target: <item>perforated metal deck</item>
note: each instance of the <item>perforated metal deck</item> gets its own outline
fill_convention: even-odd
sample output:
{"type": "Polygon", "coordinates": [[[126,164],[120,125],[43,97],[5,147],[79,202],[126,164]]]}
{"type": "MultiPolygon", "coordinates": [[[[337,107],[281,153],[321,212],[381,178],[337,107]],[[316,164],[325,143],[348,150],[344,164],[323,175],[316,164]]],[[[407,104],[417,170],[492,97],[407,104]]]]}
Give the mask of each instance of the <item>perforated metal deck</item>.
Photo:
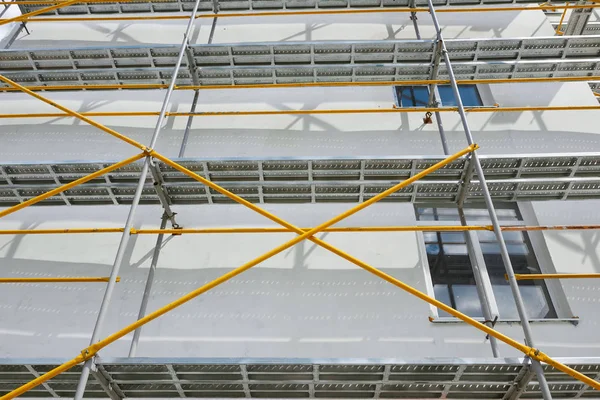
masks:
{"type": "MultiPolygon", "coordinates": [[[[187,168],[252,202],[261,203],[361,202],[443,159],[441,157],[416,157],[398,158],[307,159],[299,158],[252,160],[234,159],[176,160],[187,168]]],[[[480,156],[493,198],[500,201],[600,198],[600,154],[509,156],[480,156]]],[[[0,206],[13,205],[107,166],[113,162],[67,162],[61,163],[0,165],[0,206]]],[[[127,204],[131,202],[142,163],[136,163],[125,167],[39,203],[40,205],[57,204],[85,205],[98,204],[127,204]]],[[[385,201],[410,202],[453,202],[457,200],[466,168],[466,160],[459,159],[416,183],[389,196],[385,201]]],[[[164,186],[174,204],[230,203],[230,199],[162,163],[156,162],[165,182],[164,186]]],[[[482,196],[479,183],[475,177],[466,193],[466,201],[480,201],[482,196]]],[[[141,200],[145,203],[158,203],[159,200],[149,179],[141,200]]]]}
{"type": "MultiPolygon", "coordinates": [[[[152,397],[174,398],[185,397],[206,398],[366,398],[433,398],[502,399],[527,374],[529,367],[520,359],[426,359],[417,361],[354,359],[341,360],[277,359],[180,359],[116,358],[97,360],[99,372],[121,398],[152,397]]],[[[0,359],[0,394],[32,379],[34,374],[48,371],[64,360],[20,360],[0,359]]],[[[555,398],[590,398],[598,393],[567,376],[545,365],[546,377],[555,398]]],[[[27,393],[35,397],[73,397],[81,368],[77,367],[27,393]]],[[[597,377],[600,372],[600,360],[596,358],[568,359],[557,359],[591,377],[597,377]]],[[[540,398],[539,386],[535,380],[527,384],[521,398],[540,398]]],[[[99,382],[90,381],[86,390],[87,397],[106,397],[99,382]]]]}
{"type": "MultiPolygon", "coordinates": [[[[200,0],[199,12],[213,11],[215,6],[221,11],[246,10],[276,10],[354,8],[377,7],[391,8],[398,7],[407,7],[411,4],[411,0],[200,0]]],[[[53,15],[122,13],[143,12],[168,12],[193,11],[194,0],[171,0],[157,1],[143,1],[100,3],[83,3],[57,9],[46,14],[53,15]]],[[[520,4],[539,3],[533,0],[433,0],[435,7],[467,5],[471,6],[491,4],[520,4]]],[[[44,5],[20,5],[22,12],[29,12],[44,7],[44,5]]],[[[427,7],[427,0],[415,0],[415,7],[427,7]]],[[[565,0],[556,0],[553,4],[560,4],[565,0]]]]}
{"type": "MultiPolygon", "coordinates": [[[[257,85],[282,83],[428,80],[434,55],[435,42],[431,40],[395,40],[391,41],[347,41],[194,45],[190,47],[178,77],[178,85],[257,85]]],[[[0,50],[0,74],[22,84],[35,86],[78,85],[166,84],[171,77],[178,51],[177,45],[109,47],[24,50],[0,50]]],[[[600,76],[600,34],[581,37],[546,37],[503,39],[454,39],[445,41],[458,79],[493,79],[578,76],[600,76]]],[[[438,73],[439,79],[447,79],[446,67],[441,65],[438,73]]]]}

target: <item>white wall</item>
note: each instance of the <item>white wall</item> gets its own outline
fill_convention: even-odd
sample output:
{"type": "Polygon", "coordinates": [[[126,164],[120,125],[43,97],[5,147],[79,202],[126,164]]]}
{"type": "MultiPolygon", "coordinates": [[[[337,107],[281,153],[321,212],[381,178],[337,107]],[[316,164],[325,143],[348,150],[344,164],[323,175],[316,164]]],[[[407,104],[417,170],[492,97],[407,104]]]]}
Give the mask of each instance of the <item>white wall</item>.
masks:
{"type": "MultiPolygon", "coordinates": [[[[150,324],[144,329],[139,356],[358,357],[420,357],[449,356],[478,357],[491,355],[482,335],[472,328],[459,324],[434,324],[428,321],[429,306],[308,242],[296,246],[150,324]]],[[[89,339],[103,292],[104,284],[21,285],[4,285],[0,295],[0,354],[7,357],[60,356],[81,350],[89,339]]],[[[288,240],[292,236],[285,234],[257,235],[190,235],[170,238],[164,246],[149,309],[157,308],[233,268],[288,240]]],[[[101,235],[0,237],[2,276],[108,276],[119,238],[118,234],[101,235]]],[[[329,233],[320,237],[363,260],[390,273],[421,290],[426,291],[423,260],[419,258],[414,233],[329,233]]],[[[581,319],[578,327],[564,322],[534,323],[533,328],[541,348],[555,356],[600,356],[596,335],[598,291],[593,281],[563,281],[571,309],[581,319]]],[[[134,236],[127,251],[104,334],[109,333],[135,320],[155,239],[146,235],[134,236]]],[[[21,211],[3,219],[2,228],[103,227],[122,226],[126,212],[125,207],[38,208],[21,211]]],[[[544,269],[555,267],[557,272],[600,272],[597,247],[597,234],[584,231],[545,235],[554,266],[542,265],[544,269]]],[[[238,206],[176,207],[179,219],[186,227],[237,226],[269,226],[263,218],[238,206]]],[[[534,204],[541,224],[578,223],[572,214],[588,223],[600,223],[597,202],[534,204]]],[[[341,225],[414,224],[412,206],[404,204],[381,204],[357,214],[341,225]]],[[[315,225],[346,208],[338,205],[267,206],[272,211],[298,225],[315,225]]],[[[135,227],[157,227],[158,207],[140,206],[135,227]]],[[[131,338],[125,338],[101,353],[105,355],[125,356],[131,338]]],[[[497,329],[518,339],[522,338],[521,327],[499,324],[497,329]]],[[[515,355],[514,351],[503,347],[502,355],[515,355]]]]}
{"type": "MultiPolygon", "coordinates": [[[[326,357],[486,357],[492,354],[481,333],[461,324],[434,324],[428,321],[429,307],[308,242],[294,247],[145,327],[139,356],[326,357]]],[[[441,154],[436,125],[422,125],[422,115],[412,114],[254,117],[209,117],[195,118],[186,157],[336,156],[441,154]]],[[[101,284],[5,285],[0,292],[0,357],[46,357],[74,355],[87,345],[105,286],[101,284]]],[[[473,114],[468,118],[483,154],[514,153],[600,151],[596,112],[473,114]]],[[[289,239],[291,235],[180,236],[168,240],[161,257],[149,309],[153,309],[289,239]]],[[[119,238],[118,234],[66,236],[0,236],[0,269],[3,276],[109,275],[119,238]]],[[[3,163],[56,160],[121,159],[136,151],[97,130],[72,119],[3,120],[0,129],[0,159],[3,163]]],[[[269,22],[235,19],[218,21],[213,42],[277,40],[375,39],[415,37],[406,15],[387,14],[357,17],[271,18],[269,22]]],[[[202,91],[198,110],[288,109],[392,107],[392,88],[287,89],[202,91]]],[[[42,23],[31,24],[33,35],[19,39],[13,48],[55,46],[62,40],[65,46],[177,42],[184,28],[178,23],[71,24],[64,30],[42,23]]],[[[417,250],[416,234],[410,233],[321,234],[322,238],[425,291],[425,266],[417,250]]],[[[562,322],[533,324],[540,348],[555,356],[600,356],[596,333],[598,293],[591,282],[562,282],[572,310],[581,318],[578,327],[562,322]]],[[[135,235],[128,247],[104,335],[136,319],[155,237],[135,235]]],[[[128,207],[37,207],[23,210],[1,220],[0,229],[27,228],[123,226],[128,207]]],[[[540,12],[502,13],[484,19],[478,14],[440,14],[447,37],[503,37],[553,34],[540,12]]],[[[585,82],[490,86],[491,97],[502,106],[583,104],[597,104],[585,82]]],[[[587,231],[545,234],[551,265],[543,265],[547,270],[599,272],[596,234],[587,231]]],[[[121,92],[44,93],[49,98],[81,111],[159,110],[163,92],[125,91],[121,92]]],[[[176,206],[179,220],[186,227],[267,225],[263,218],[239,206],[176,206]]],[[[576,203],[542,203],[533,205],[540,223],[600,223],[597,201],[576,203]]],[[[412,205],[381,203],[345,221],[346,225],[415,224],[412,205]]],[[[330,218],[350,206],[326,205],[272,205],[266,208],[298,225],[311,226],[330,218]]],[[[96,118],[110,127],[147,144],[155,122],[155,118],[96,118]]],[[[21,94],[0,94],[1,112],[53,112],[51,108],[21,94]]],[[[156,149],[173,157],[178,151],[187,118],[167,122],[156,149]]],[[[452,151],[465,147],[464,134],[456,114],[445,113],[444,123],[452,151]]],[[[135,227],[158,227],[160,212],[158,207],[140,206],[135,227]]],[[[171,110],[188,111],[193,93],[178,90],[173,97],[171,110]]],[[[103,355],[126,356],[129,337],[102,351],[103,355]]],[[[520,326],[503,324],[497,329],[520,340],[523,336],[520,326]]],[[[424,38],[434,35],[426,13],[419,18],[424,38]]],[[[197,43],[207,42],[210,26],[204,22],[196,38],[197,43]]],[[[502,355],[515,355],[515,351],[502,347],[502,355]]]]}

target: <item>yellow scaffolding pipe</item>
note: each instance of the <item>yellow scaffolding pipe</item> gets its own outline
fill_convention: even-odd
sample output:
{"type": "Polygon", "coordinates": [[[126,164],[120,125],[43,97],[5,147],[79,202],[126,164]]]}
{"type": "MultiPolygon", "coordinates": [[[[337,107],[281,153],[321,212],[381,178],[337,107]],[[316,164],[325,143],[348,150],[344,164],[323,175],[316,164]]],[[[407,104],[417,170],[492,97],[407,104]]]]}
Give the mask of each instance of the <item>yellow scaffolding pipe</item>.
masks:
{"type": "Polygon", "coordinates": [[[1,81],[45,103],[59,109],[69,115],[76,117],[93,126],[138,148],[145,152],[147,151],[147,147],[140,143],[105,126],[94,121],[76,112],[53,101],[42,96],[19,84],[9,79],[4,76],[0,75],[0,81],[1,81]]]}
{"type": "MultiPolygon", "coordinates": [[[[476,149],[477,145],[472,145],[465,149],[385,191],[330,220],[308,231],[304,231],[217,185],[205,179],[171,160],[152,150],[145,150],[147,155],[156,158],[201,182],[243,205],[281,225],[296,232],[299,236],[247,263],[237,268],[139,320],[120,331],[115,333],[83,350],[80,355],[5,395],[1,399],[11,399],[92,357],[101,349],[141,326],[153,320],[205,292],[303,240],[308,239],[378,276],[458,318],[521,351],[528,356],[542,362],[548,363],[558,369],[595,388],[600,390],[600,383],[554,360],[538,350],[524,345],[465,315],[365,263],[312,236],[315,234],[380,200],[394,192],[430,173],[455,159],[476,149]]],[[[81,119],[86,118],[69,109],[71,114],[81,119]]],[[[104,128],[109,129],[100,124],[97,124],[104,128]]],[[[42,96],[38,98],[45,100],[42,96]]]]}
{"type": "Polygon", "coordinates": [[[90,174],[71,182],[32,198],[24,202],[0,211],[0,218],[1,218],[34,204],[65,191],[115,170],[132,163],[146,156],[144,152],[136,155],[90,174]]]}
{"type": "MultiPolygon", "coordinates": [[[[18,0],[14,1],[0,1],[0,5],[47,5],[45,4],[51,5],[55,4],[64,7],[68,1],[42,0],[18,0]]],[[[80,3],[126,3],[132,0],[119,0],[116,2],[113,0],[79,0],[80,3]]],[[[159,2],[172,2],[172,0],[152,0],[152,3],[159,2]]]]}
{"type": "MultiPolygon", "coordinates": [[[[564,35],[564,32],[562,31],[561,30],[564,20],[568,10],[569,9],[565,8],[562,14],[558,25],[556,29],[556,34],[559,35],[564,35]]],[[[569,5],[568,1],[565,5],[569,5]]]]}
{"type": "MultiPolygon", "coordinates": [[[[53,0],[18,0],[18,2],[12,1],[0,1],[0,5],[13,5],[17,4],[22,5],[44,5],[61,4],[66,2],[66,0],[59,0],[61,1],[53,0]]],[[[114,0],[81,0],[81,2],[90,3],[124,3],[130,0],[120,0],[115,2],[114,0]]],[[[172,2],[172,0],[152,0],[152,3],[161,2],[172,2]]],[[[595,3],[599,2],[599,0],[590,0],[590,2],[595,3]]],[[[545,5],[549,3],[542,3],[539,5],[545,5]]]]}
{"type": "Polygon", "coordinates": [[[122,233],[124,230],[124,228],[61,228],[57,229],[43,229],[21,230],[0,230],[0,235],[11,235],[34,234],[40,235],[47,234],[82,234],[105,233],[122,233]]]}
{"type": "MultiPolygon", "coordinates": [[[[83,1],[81,0],[71,0],[54,5],[36,10],[22,15],[7,19],[0,19],[0,26],[14,22],[19,22],[28,20],[30,17],[51,11],[63,7],[76,3],[83,1]]],[[[18,4],[17,2],[13,2],[12,5],[18,4]]]]}
{"type": "MultiPolygon", "coordinates": [[[[348,82],[317,82],[295,83],[257,84],[230,85],[176,86],[174,90],[210,90],[233,89],[268,89],[287,88],[330,87],[390,86],[406,86],[440,84],[448,84],[450,80],[401,80],[397,81],[348,82]]],[[[161,84],[100,84],[98,85],[59,85],[47,86],[35,85],[23,87],[32,91],[98,90],[127,89],[165,89],[169,85],[161,84]]],[[[457,80],[457,84],[493,84],[516,83],[567,82],[585,82],[600,81],[600,76],[567,76],[565,77],[523,78],[481,79],[457,80]]],[[[21,89],[14,87],[0,87],[0,91],[22,91],[21,89]]]]}
{"type": "MultiPolygon", "coordinates": [[[[416,226],[384,226],[362,227],[333,227],[325,229],[321,232],[409,232],[418,231],[427,232],[486,231],[493,231],[493,225],[467,225],[469,226],[455,225],[429,226],[418,225],[416,226]]],[[[288,233],[294,231],[287,228],[251,227],[249,228],[200,228],[162,229],[132,229],[131,234],[173,234],[177,235],[182,234],[235,234],[264,233],[288,233]]],[[[563,226],[527,226],[516,225],[512,226],[501,226],[501,230],[506,231],[532,231],[555,230],[585,230],[600,229],[600,225],[593,225],[585,226],[581,225],[563,226]]],[[[305,231],[313,228],[308,227],[306,228],[299,228],[305,231]]],[[[1,230],[0,234],[4,234],[1,230]]]]}
{"type": "MultiPolygon", "coordinates": [[[[392,13],[429,12],[429,8],[424,7],[416,8],[386,8],[364,9],[343,9],[321,10],[287,11],[272,11],[239,13],[217,13],[199,14],[194,18],[226,18],[249,17],[288,16],[329,15],[352,15],[359,14],[392,13]]],[[[485,7],[475,7],[445,8],[437,9],[436,12],[441,13],[472,12],[496,12],[519,11],[547,10],[566,9],[587,9],[600,7],[597,3],[588,5],[541,5],[533,7],[515,7],[513,6],[489,8],[485,7]]],[[[182,15],[162,16],[150,15],[148,16],[130,16],[108,17],[39,17],[29,19],[29,22],[59,22],[76,21],[89,22],[93,21],[152,20],[169,20],[186,19],[190,17],[182,15]]]]}
{"type": "MultiPolygon", "coordinates": [[[[164,115],[171,117],[187,117],[191,116],[200,117],[238,116],[291,115],[349,114],[371,114],[394,113],[413,113],[436,112],[458,112],[458,107],[439,107],[435,108],[421,107],[396,107],[387,109],[376,108],[372,109],[325,109],[303,110],[267,110],[213,111],[187,112],[168,112],[164,115]]],[[[476,113],[515,112],[538,111],[585,111],[600,110],[600,106],[591,106],[584,105],[580,106],[535,106],[513,107],[466,107],[465,112],[476,113]]],[[[160,115],[158,111],[119,112],[82,112],[81,115],[88,117],[152,117],[160,115]]],[[[21,118],[41,118],[68,117],[68,114],[60,113],[21,113],[17,114],[0,114],[0,119],[21,118]]]]}
{"type": "MultiPolygon", "coordinates": [[[[414,226],[377,226],[355,227],[334,227],[326,228],[321,232],[405,232],[418,231],[431,232],[493,231],[493,225],[416,225],[414,226]]],[[[132,228],[129,234],[172,234],[176,235],[187,234],[243,234],[266,233],[289,233],[294,231],[288,228],[270,227],[248,227],[240,228],[232,227],[230,228],[189,228],[167,229],[140,229],[132,228]]],[[[30,229],[0,230],[0,235],[19,235],[70,234],[120,233],[122,233],[125,228],[60,228],[56,229],[30,229]]],[[[501,227],[501,231],[541,231],[564,230],[595,230],[600,229],[600,225],[554,225],[538,226],[506,225],[501,227]]],[[[311,227],[299,228],[310,231],[311,227]]]]}
{"type": "MultiPolygon", "coordinates": [[[[63,282],[67,283],[90,282],[108,282],[111,277],[57,277],[55,278],[0,278],[0,283],[56,283],[63,282]]],[[[120,277],[117,277],[116,282],[120,282],[120,277]]]]}
{"type": "MultiPolygon", "coordinates": [[[[558,273],[556,274],[515,274],[516,280],[529,280],[552,279],[585,279],[600,278],[600,273],[575,274],[570,274],[558,273]]],[[[506,280],[507,278],[506,274],[505,276],[506,280]]]]}

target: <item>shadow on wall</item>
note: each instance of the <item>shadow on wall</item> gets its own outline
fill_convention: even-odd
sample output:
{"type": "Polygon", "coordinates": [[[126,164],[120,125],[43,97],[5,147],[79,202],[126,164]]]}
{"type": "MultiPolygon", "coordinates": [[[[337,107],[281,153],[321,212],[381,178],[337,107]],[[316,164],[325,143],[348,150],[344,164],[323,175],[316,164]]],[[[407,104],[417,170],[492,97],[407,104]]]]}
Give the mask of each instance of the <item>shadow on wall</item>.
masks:
{"type": "MultiPolygon", "coordinates": [[[[297,116],[281,128],[225,129],[217,127],[191,130],[185,156],[198,158],[231,157],[368,157],[377,156],[390,157],[420,154],[437,155],[442,153],[438,132],[420,125],[412,127],[406,125],[399,114],[397,129],[383,130],[373,129],[366,135],[363,128],[353,131],[342,131],[314,116],[297,116]]],[[[0,154],[4,163],[19,162],[47,162],[59,160],[114,161],[134,155],[137,149],[95,128],[86,126],[44,125],[12,125],[0,127],[4,142],[0,154]],[[30,146],[32,138],[36,143],[35,149],[30,146]]],[[[481,131],[472,127],[473,134],[481,147],[480,154],[579,152],[600,152],[600,142],[597,134],[585,132],[544,131],[509,129],[500,129],[492,131],[481,131]]],[[[155,149],[175,158],[179,151],[184,133],[184,129],[166,129],[161,134],[155,149]]],[[[451,152],[458,151],[466,146],[465,135],[458,121],[454,126],[446,125],[446,133],[451,152]]],[[[154,129],[111,126],[116,130],[142,143],[148,143],[154,129]]],[[[239,124],[249,126],[248,119],[240,119],[239,124]]]]}
{"type": "MultiPolygon", "coordinates": [[[[427,346],[433,356],[435,345],[444,347],[444,340],[425,335],[419,325],[427,325],[428,305],[357,268],[331,269],[327,265],[315,262],[318,250],[310,243],[293,247],[283,255],[284,265],[279,268],[255,268],[205,294],[149,325],[144,331],[139,356],[214,356],[367,357],[388,357],[391,345],[398,351],[398,356],[422,356],[428,349],[414,347],[427,346]]],[[[86,284],[24,285],[8,285],[0,294],[3,326],[0,330],[0,355],[5,356],[39,356],[39,346],[45,346],[44,357],[73,355],[87,345],[104,289],[103,284],[86,284]]],[[[197,269],[178,269],[179,263],[192,262],[194,252],[203,252],[202,240],[198,238],[199,246],[179,258],[163,257],[159,263],[149,309],[155,309],[224,273],[227,269],[210,267],[210,263],[201,263],[197,269]]],[[[139,268],[150,252],[137,259],[130,258],[134,247],[140,245],[131,241],[121,273],[122,281],[118,284],[105,333],[115,330],[136,319],[148,269],[139,268]]],[[[99,276],[108,274],[109,265],[45,261],[5,257],[0,260],[1,269],[8,275],[25,276],[99,276]]],[[[424,287],[422,266],[395,258],[393,268],[389,272],[418,287],[424,287]]],[[[106,350],[101,354],[124,356],[129,345],[130,336],[106,350]]],[[[486,348],[482,337],[470,346],[479,351],[486,348]]],[[[227,256],[214,251],[212,257],[227,256]]],[[[376,266],[385,269],[391,266],[385,264],[376,266]]]]}
{"type": "MultiPolygon", "coordinates": [[[[383,13],[363,15],[331,15],[237,18],[219,18],[214,34],[213,43],[257,42],[274,41],[354,40],[416,39],[416,35],[408,13],[383,13]]],[[[114,45],[159,44],[179,44],[184,27],[180,21],[142,21],[117,23],[108,21],[86,24],[75,22],[64,22],[69,25],[69,33],[57,32],[51,23],[32,23],[32,35],[21,34],[13,48],[40,48],[61,46],[66,47],[114,45]]],[[[465,37],[526,37],[552,34],[552,28],[540,12],[497,12],[492,15],[479,13],[440,13],[439,16],[446,39],[465,37]]],[[[435,39],[435,32],[431,19],[427,13],[419,13],[418,22],[423,39],[435,39]]],[[[208,42],[212,19],[200,19],[196,27],[197,34],[194,42],[203,44],[208,42]]]]}
{"type": "Polygon", "coordinates": [[[559,261],[560,265],[557,265],[558,272],[589,273],[600,273],[600,232],[594,231],[582,231],[577,233],[567,232],[546,232],[545,235],[549,243],[549,247],[555,256],[559,261]],[[566,254],[574,254],[568,257],[569,263],[563,262],[567,260],[559,257],[566,254]]]}

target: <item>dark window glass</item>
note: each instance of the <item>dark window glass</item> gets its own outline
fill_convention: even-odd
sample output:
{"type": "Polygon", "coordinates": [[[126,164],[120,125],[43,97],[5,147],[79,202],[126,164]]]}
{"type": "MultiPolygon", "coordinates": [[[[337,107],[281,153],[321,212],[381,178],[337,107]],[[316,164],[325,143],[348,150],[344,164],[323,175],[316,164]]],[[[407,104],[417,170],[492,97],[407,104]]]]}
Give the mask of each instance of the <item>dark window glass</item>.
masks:
{"type": "Polygon", "coordinates": [[[396,89],[398,101],[399,102],[398,106],[403,107],[426,107],[428,103],[429,93],[427,86],[397,86],[396,89]]]}
{"type": "MultiPolygon", "coordinates": [[[[476,85],[459,85],[459,91],[464,107],[470,107],[483,106],[483,104],[478,91],[476,85]]],[[[451,85],[439,85],[438,89],[440,100],[442,106],[457,106],[456,100],[451,85]]]]}
{"type": "MultiPolygon", "coordinates": [[[[441,301],[472,317],[483,317],[481,306],[477,293],[471,265],[463,232],[424,232],[425,245],[436,298],[441,301]]],[[[504,277],[505,271],[495,233],[488,231],[478,231],[478,237],[501,318],[508,319],[519,319],[510,288],[504,277]]],[[[526,232],[515,232],[503,233],[515,273],[520,274],[541,273],[526,232]]],[[[520,291],[530,318],[553,318],[557,317],[544,281],[530,280],[519,281],[520,291]]],[[[451,208],[417,208],[417,218],[422,221],[459,221],[457,209],[451,208]]],[[[464,210],[468,221],[489,224],[489,217],[486,209],[473,208],[464,210]]],[[[520,221],[521,217],[516,208],[497,208],[498,218],[503,221],[520,221]]],[[[446,312],[440,311],[440,316],[450,316],[446,312]]]]}

